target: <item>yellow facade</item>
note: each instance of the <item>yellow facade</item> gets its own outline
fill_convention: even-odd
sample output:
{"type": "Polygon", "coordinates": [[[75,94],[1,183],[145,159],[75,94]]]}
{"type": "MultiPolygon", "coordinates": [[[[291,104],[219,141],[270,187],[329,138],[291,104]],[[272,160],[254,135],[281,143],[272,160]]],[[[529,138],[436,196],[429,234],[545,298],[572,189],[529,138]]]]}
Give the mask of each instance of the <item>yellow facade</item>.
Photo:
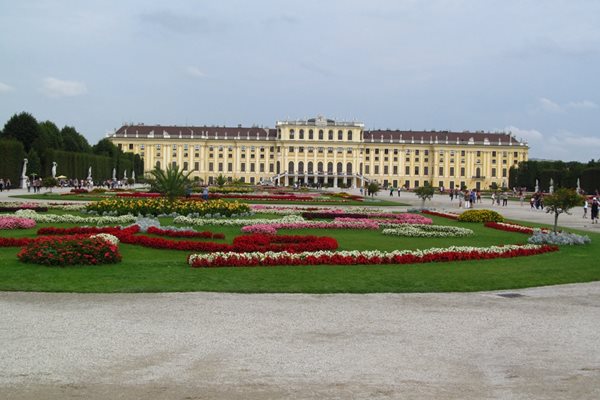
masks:
{"type": "Polygon", "coordinates": [[[109,136],[111,141],[125,151],[133,152],[143,157],[147,172],[157,165],[164,169],[167,164],[174,164],[206,183],[212,183],[220,174],[230,180],[239,180],[250,183],[270,182],[282,185],[316,185],[338,187],[357,187],[374,180],[385,186],[414,188],[428,183],[437,187],[452,188],[461,186],[486,190],[493,182],[499,186],[507,186],[510,167],[528,159],[528,145],[512,137],[511,133],[395,131],[366,130],[361,122],[342,122],[318,117],[309,120],[277,121],[275,129],[252,127],[190,127],[131,125],[124,126],[109,136]]]}

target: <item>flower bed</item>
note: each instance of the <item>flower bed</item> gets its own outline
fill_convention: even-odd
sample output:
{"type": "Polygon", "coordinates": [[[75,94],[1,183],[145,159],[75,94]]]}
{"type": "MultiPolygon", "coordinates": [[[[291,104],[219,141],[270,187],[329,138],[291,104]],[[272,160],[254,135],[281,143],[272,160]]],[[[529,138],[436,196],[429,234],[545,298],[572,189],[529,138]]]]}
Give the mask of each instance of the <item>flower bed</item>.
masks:
{"type": "Polygon", "coordinates": [[[0,230],[21,229],[29,229],[35,227],[36,223],[35,220],[29,218],[25,218],[9,216],[0,216],[0,230]]]}
{"type": "Polygon", "coordinates": [[[326,202],[341,203],[348,202],[348,200],[340,198],[321,197],[317,195],[312,196],[307,194],[301,195],[290,194],[282,195],[260,195],[238,194],[229,194],[209,193],[209,199],[238,199],[252,201],[283,201],[306,202],[319,202],[328,203],[326,202]]]}
{"type": "MultiPolygon", "coordinates": [[[[114,235],[123,243],[143,246],[152,248],[178,250],[215,252],[284,251],[296,252],[301,251],[334,250],[338,247],[337,241],[331,237],[308,236],[279,236],[259,234],[244,235],[234,238],[233,244],[182,240],[173,240],[137,234],[140,230],[139,226],[133,225],[127,228],[115,227],[107,227],[103,228],[91,227],[57,228],[41,228],[37,234],[54,235],[74,235],[107,234],[114,235]]],[[[187,232],[171,231],[154,227],[148,227],[148,233],[168,236],[182,234],[187,232]]],[[[224,238],[224,234],[207,232],[195,232],[198,236],[184,236],[188,237],[198,237],[220,239],[224,238]]]]}
{"type": "Polygon", "coordinates": [[[272,251],[276,252],[283,251],[293,252],[325,250],[334,250],[339,246],[335,239],[328,237],[306,236],[280,236],[256,234],[244,235],[234,238],[232,245],[223,243],[188,241],[176,241],[142,235],[117,235],[123,243],[141,245],[147,247],[163,249],[195,251],[216,252],[239,252],[272,251]]]}
{"type": "Polygon", "coordinates": [[[511,232],[515,232],[527,234],[533,234],[534,228],[516,224],[512,223],[496,222],[485,222],[484,226],[489,228],[506,231],[511,232]]]}
{"type": "Polygon", "coordinates": [[[528,242],[534,244],[571,245],[582,245],[591,243],[591,239],[587,235],[585,236],[567,232],[561,232],[543,231],[539,229],[535,229],[532,236],[528,238],[528,242]]]}
{"type": "Polygon", "coordinates": [[[24,246],[28,244],[35,239],[31,238],[8,238],[0,237],[0,247],[20,247],[24,246]]]}
{"type": "Polygon", "coordinates": [[[41,215],[32,210],[19,210],[14,214],[20,217],[30,218],[39,223],[66,223],[90,225],[94,224],[99,225],[106,225],[111,224],[113,225],[130,223],[135,221],[136,217],[132,215],[112,216],[90,217],[84,217],[67,214],[60,215],[52,214],[47,214],[41,215]]]}
{"type": "Polygon", "coordinates": [[[276,224],[286,222],[301,222],[305,220],[301,216],[291,215],[287,215],[280,219],[241,219],[237,218],[233,219],[213,218],[196,218],[181,216],[174,218],[174,223],[179,224],[202,226],[205,225],[234,226],[244,226],[262,224],[276,224]]]}
{"type": "Polygon", "coordinates": [[[450,226],[432,225],[420,225],[413,224],[409,225],[401,225],[397,227],[384,229],[381,234],[392,236],[419,237],[461,237],[473,235],[474,232],[470,229],[450,226]]]}
{"type": "Polygon", "coordinates": [[[437,216],[454,220],[458,220],[459,214],[451,213],[447,212],[443,212],[427,210],[420,211],[424,214],[430,215],[437,216]]]}
{"type": "Polygon", "coordinates": [[[36,203],[30,203],[8,202],[0,203],[0,213],[11,212],[15,212],[19,210],[33,210],[39,212],[47,212],[49,207],[36,203]]]}
{"type": "Polygon", "coordinates": [[[335,252],[327,251],[294,253],[284,252],[275,253],[267,252],[257,252],[241,254],[231,252],[206,254],[192,254],[188,256],[188,264],[193,267],[238,267],[261,266],[310,265],[344,265],[367,264],[402,264],[457,261],[516,257],[533,255],[556,251],[558,250],[558,246],[540,245],[508,245],[506,246],[494,246],[483,248],[467,247],[434,248],[426,250],[397,250],[392,252],[372,251],[345,251],[335,252]]]}
{"type": "Polygon", "coordinates": [[[103,238],[77,238],[55,237],[40,237],[32,241],[23,247],[17,256],[22,262],[46,265],[92,265],[114,263],[118,262],[122,259],[117,247],[103,238]]]}
{"type": "Polygon", "coordinates": [[[465,211],[458,216],[458,221],[463,222],[481,222],[479,223],[488,222],[502,222],[504,219],[500,214],[495,211],[491,210],[481,209],[472,209],[465,211]]]}
{"type": "Polygon", "coordinates": [[[176,213],[181,215],[198,214],[196,215],[218,214],[226,216],[238,215],[250,211],[248,205],[237,202],[228,202],[221,200],[208,201],[194,200],[176,200],[172,202],[165,198],[134,199],[122,198],[117,198],[113,199],[106,199],[87,205],[86,209],[100,214],[107,213],[114,213],[117,215],[134,214],[151,215],[166,215],[176,213]]]}
{"type": "Polygon", "coordinates": [[[255,224],[242,227],[242,232],[249,233],[276,234],[278,229],[379,229],[379,225],[377,222],[369,220],[352,220],[348,221],[309,221],[287,222],[282,222],[263,224],[255,224]]]}
{"type": "Polygon", "coordinates": [[[217,239],[224,239],[226,236],[222,233],[215,233],[208,231],[199,232],[190,230],[186,231],[173,230],[169,229],[164,229],[153,226],[151,226],[147,229],[147,233],[163,236],[173,237],[178,238],[194,238],[217,239]]]}
{"type": "Polygon", "coordinates": [[[339,220],[362,219],[360,220],[369,219],[385,219],[385,222],[389,222],[394,219],[396,223],[417,224],[432,224],[432,219],[424,217],[420,215],[409,213],[355,213],[332,211],[330,212],[308,212],[302,213],[303,217],[310,220],[317,219],[332,219],[339,220]]]}

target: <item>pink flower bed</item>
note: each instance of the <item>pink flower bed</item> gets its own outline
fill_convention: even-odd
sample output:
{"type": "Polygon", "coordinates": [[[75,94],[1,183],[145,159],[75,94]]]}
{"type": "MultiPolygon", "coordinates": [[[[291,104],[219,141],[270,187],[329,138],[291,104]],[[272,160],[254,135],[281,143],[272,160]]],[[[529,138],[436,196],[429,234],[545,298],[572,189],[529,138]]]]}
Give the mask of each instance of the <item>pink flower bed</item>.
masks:
{"type": "Polygon", "coordinates": [[[457,214],[446,212],[441,212],[426,210],[422,210],[424,211],[420,211],[424,214],[432,215],[446,218],[456,220],[458,219],[459,215],[457,214]]]}
{"type": "Polygon", "coordinates": [[[360,220],[352,219],[349,221],[335,221],[331,222],[327,221],[317,221],[295,222],[271,224],[259,224],[242,227],[242,232],[249,233],[276,234],[278,229],[375,229],[379,229],[379,225],[377,222],[370,220],[360,220]]]}
{"type": "Polygon", "coordinates": [[[17,217],[9,216],[0,216],[0,230],[17,229],[29,229],[35,227],[37,223],[33,219],[17,217]]]}

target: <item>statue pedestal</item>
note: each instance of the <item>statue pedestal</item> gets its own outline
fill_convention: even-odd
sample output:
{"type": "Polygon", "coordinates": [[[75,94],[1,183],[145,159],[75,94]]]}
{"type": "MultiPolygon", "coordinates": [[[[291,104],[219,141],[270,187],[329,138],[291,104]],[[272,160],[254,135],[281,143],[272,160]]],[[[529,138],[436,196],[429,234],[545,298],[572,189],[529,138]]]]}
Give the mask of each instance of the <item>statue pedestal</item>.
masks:
{"type": "Polygon", "coordinates": [[[21,177],[20,179],[20,183],[19,187],[22,189],[26,189],[27,188],[26,184],[27,178],[25,177],[21,177]]]}

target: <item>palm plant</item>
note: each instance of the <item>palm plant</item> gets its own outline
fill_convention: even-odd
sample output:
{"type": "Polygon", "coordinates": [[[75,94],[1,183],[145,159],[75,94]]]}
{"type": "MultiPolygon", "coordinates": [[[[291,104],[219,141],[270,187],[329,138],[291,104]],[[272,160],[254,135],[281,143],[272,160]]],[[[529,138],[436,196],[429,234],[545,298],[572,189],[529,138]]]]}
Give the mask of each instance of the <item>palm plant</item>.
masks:
{"type": "Polygon", "coordinates": [[[176,164],[169,164],[165,171],[156,166],[153,170],[149,172],[152,177],[151,190],[165,195],[170,201],[174,201],[176,197],[184,195],[187,187],[190,184],[189,175],[193,172],[191,171],[186,174],[179,170],[176,164]]]}

